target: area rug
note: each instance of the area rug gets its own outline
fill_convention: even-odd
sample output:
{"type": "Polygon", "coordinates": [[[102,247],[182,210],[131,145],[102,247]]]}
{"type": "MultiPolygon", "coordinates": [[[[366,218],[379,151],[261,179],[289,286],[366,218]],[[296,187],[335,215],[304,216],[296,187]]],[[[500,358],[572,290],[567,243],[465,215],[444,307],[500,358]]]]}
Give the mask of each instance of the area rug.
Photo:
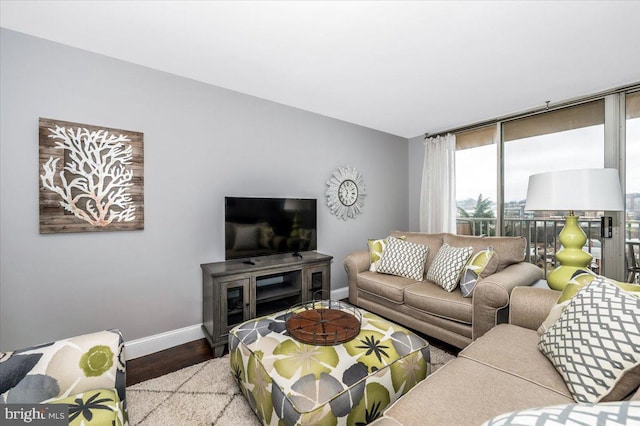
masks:
{"type": "MultiPolygon", "coordinates": [[[[228,425],[239,426],[260,426],[259,421],[240,392],[230,373],[228,354],[221,358],[214,359],[182,369],[172,373],[131,386],[126,389],[130,425],[157,426],[178,426],[224,426],[228,425]]],[[[431,346],[431,360],[433,372],[455,357],[440,349],[431,346]]]]}

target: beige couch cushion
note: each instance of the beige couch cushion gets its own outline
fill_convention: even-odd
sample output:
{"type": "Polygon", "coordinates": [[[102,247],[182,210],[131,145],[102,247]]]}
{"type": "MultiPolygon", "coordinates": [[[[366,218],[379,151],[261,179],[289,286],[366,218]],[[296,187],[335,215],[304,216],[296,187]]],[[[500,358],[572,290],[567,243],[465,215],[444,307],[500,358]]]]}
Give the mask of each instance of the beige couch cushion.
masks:
{"type": "MultiPolygon", "coordinates": [[[[519,377],[487,366],[472,360],[459,357],[434,373],[386,410],[385,415],[404,425],[454,425],[459,426],[470,425],[477,426],[488,419],[505,412],[530,408],[534,405],[541,406],[571,403],[572,399],[519,377]]],[[[503,341],[500,350],[506,346],[503,341]]]]}
{"type": "Polygon", "coordinates": [[[379,273],[375,272],[366,271],[358,273],[358,288],[368,292],[379,296],[397,303],[404,303],[404,289],[417,282],[415,280],[398,276],[379,273]]]}
{"type": "Polygon", "coordinates": [[[491,246],[495,253],[487,266],[480,275],[481,279],[500,271],[512,264],[520,262],[524,260],[527,241],[524,237],[492,237],[462,236],[451,234],[443,234],[443,242],[455,247],[465,247],[469,246],[473,247],[473,253],[476,253],[491,246]]]}
{"type": "Polygon", "coordinates": [[[537,347],[540,338],[536,331],[508,324],[499,324],[479,339],[459,353],[459,357],[470,359],[507,373],[546,388],[569,399],[573,399],[563,379],[552,364],[537,347]]]}
{"type": "Polygon", "coordinates": [[[413,284],[404,288],[404,301],[406,305],[427,313],[448,319],[468,324],[472,324],[472,314],[473,310],[471,298],[464,298],[460,291],[447,292],[436,284],[430,281],[426,281],[413,284]]]}

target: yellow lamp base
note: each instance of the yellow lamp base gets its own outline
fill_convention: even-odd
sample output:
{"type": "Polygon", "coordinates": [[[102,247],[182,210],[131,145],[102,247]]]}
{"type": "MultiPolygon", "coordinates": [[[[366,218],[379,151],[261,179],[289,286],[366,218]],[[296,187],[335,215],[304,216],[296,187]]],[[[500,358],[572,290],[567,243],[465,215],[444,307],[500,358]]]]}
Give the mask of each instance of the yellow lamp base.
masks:
{"type": "Polygon", "coordinates": [[[559,240],[563,248],[556,253],[556,259],[560,265],[547,275],[547,281],[550,288],[562,291],[577,270],[588,268],[593,256],[581,249],[587,241],[586,233],[578,226],[578,217],[570,213],[570,215],[565,217],[565,225],[559,236],[559,240]]]}

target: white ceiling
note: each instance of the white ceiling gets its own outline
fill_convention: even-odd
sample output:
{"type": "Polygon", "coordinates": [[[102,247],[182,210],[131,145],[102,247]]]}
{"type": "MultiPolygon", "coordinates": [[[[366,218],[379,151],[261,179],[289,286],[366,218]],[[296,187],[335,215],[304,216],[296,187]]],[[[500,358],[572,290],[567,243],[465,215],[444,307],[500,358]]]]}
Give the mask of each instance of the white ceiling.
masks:
{"type": "Polygon", "coordinates": [[[319,1],[255,2],[185,1],[0,1],[0,26],[306,110],[404,137],[431,133],[537,107],[633,83],[640,82],[640,1],[506,1],[395,1],[319,1]]]}

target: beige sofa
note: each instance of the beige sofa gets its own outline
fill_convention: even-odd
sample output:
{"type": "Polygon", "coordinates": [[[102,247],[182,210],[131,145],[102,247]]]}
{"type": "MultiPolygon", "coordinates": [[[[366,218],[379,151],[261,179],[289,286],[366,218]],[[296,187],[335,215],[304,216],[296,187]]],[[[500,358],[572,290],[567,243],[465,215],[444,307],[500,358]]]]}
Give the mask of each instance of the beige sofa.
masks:
{"type": "Polygon", "coordinates": [[[353,253],[347,256],[344,263],[348,276],[350,303],[460,348],[465,347],[491,329],[499,322],[506,322],[510,293],[515,286],[530,286],[542,278],[542,271],[537,267],[524,261],[526,241],[523,237],[490,237],[460,236],[446,233],[430,234],[394,231],[390,236],[403,237],[408,241],[429,246],[426,263],[425,274],[443,243],[453,247],[473,247],[474,253],[492,246],[495,253],[479,279],[471,298],[464,298],[458,288],[450,293],[431,281],[421,281],[369,271],[370,261],[369,252],[365,250],[353,253]]]}
{"type": "MultiPolygon", "coordinates": [[[[543,288],[519,287],[513,290],[511,297],[509,323],[498,325],[460,352],[457,358],[451,361],[421,382],[387,409],[383,417],[372,423],[376,426],[407,425],[479,425],[503,413],[540,407],[547,411],[551,405],[576,404],[561,376],[537,346],[541,336],[536,331],[543,321],[558,298],[559,292],[543,288]]],[[[629,400],[640,401],[640,391],[636,390],[629,400]]],[[[640,407],[633,401],[636,416],[640,407]]],[[[534,424],[530,417],[527,424],[534,424]]]]}

